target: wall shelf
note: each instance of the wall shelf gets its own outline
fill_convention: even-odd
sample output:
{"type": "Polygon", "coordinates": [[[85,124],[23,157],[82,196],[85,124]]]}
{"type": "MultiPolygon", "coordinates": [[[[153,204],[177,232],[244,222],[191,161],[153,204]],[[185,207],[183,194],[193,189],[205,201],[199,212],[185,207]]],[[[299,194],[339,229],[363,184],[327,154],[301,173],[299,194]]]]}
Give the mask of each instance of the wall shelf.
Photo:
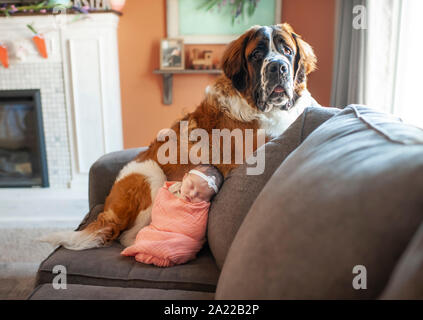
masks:
{"type": "Polygon", "coordinates": [[[206,69],[196,70],[192,69],[176,70],[163,70],[157,69],[152,72],[156,74],[162,75],[163,79],[163,102],[166,106],[172,104],[172,100],[173,76],[175,74],[208,74],[217,75],[222,74],[222,70],[218,69],[206,69]]]}

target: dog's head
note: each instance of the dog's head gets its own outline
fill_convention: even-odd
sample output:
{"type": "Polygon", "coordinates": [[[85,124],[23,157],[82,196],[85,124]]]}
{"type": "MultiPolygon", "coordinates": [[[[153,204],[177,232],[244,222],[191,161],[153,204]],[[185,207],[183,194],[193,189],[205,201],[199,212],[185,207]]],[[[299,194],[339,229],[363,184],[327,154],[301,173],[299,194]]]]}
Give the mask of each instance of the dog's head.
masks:
{"type": "Polygon", "coordinates": [[[222,67],[225,74],[232,82],[233,86],[240,92],[249,103],[254,105],[261,111],[268,112],[274,107],[289,111],[297,98],[306,87],[307,75],[315,69],[316,58],[310,45],[303,40],[295,33],[289,24],[284,23],[272,26],[254,26],[237,39],[229,44],[223,56],[222,67]]]}

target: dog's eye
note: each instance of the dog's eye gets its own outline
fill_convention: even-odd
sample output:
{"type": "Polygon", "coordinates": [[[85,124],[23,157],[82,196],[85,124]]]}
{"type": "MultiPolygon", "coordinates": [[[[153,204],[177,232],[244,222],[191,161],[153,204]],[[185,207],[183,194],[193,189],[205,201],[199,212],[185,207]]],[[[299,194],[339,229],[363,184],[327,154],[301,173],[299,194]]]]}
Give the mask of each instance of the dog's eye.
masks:
{"type": "Polygon", "coordinates": [[[288,55],[291,56],[293,53],[293,51],[287,46],[283,46],[283,52],[288,55]]]}
{"type": "Polygon", "coordinates": [[[251,55],[252,59],[256,60],[260,60],[263,59],[263,52],[260,50],[255,50],[251,55]]]}

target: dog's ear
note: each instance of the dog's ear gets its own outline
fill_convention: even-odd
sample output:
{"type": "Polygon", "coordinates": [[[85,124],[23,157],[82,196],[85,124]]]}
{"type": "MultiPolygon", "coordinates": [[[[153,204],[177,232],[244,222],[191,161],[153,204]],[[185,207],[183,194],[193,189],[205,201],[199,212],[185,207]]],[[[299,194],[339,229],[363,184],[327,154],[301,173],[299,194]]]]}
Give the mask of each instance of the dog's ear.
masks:
{"type": "Polygon", "coordinates": [[[243,92],[246,88],[248,80],[248,69],[247,62],[245,56],[245,50],[248,42],[255,29],[253,26],[252,28],[237,39],[231,42],[226,49],[223,55],[222,60],[222,68],[225,75],[231,80],[234,87],[239,91],[243,92]]]}
{"type": "Polygon", "coordinates": [[[314,71],[316,68],[317,59],[312,48],[308,43],[301,39],[301,37],[293,32],[292,31],[292,35],[296,44],[296,53],[294,65],[295,80],[299,85],[305,81],[307,75],[314,71]]]}
{"type": "Polygon", "coordinates": [[[294,62],[294,69],[295,79],[298,84],[303,83],[305,80],[307,75],[316,69],[317,59],[311,46],[305,41],[301,37],[301,36],[295,33],[291,25],[287,23],[277,24],[277,27],[291,35],[293,39],[296,46],[296,54],[294,62]]]}

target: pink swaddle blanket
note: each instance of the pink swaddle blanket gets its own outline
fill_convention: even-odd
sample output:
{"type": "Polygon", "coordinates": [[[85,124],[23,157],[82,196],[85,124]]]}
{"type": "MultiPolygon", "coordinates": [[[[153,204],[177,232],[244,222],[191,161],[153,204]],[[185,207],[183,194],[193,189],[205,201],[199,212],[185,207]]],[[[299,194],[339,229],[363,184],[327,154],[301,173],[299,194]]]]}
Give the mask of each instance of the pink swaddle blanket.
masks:
{"type": "Polygon", "coordinates": [[[150,225],[141,229],[137,235],[135,243],[122,251],[121,254],[125,256],[134,256],[137,261],[148,264],[153,264],[162,267],[171,266],[184,263],[195,258],[196,254],[204,244],[207,224],[208,213],[210,202],[203,201],[198,203],[191,203],[175,196],[168,189],[175,181],[172,182],[166,181],[163,187],[160,188],[156,196],[152,209],[152,220],[150,225]]]}

